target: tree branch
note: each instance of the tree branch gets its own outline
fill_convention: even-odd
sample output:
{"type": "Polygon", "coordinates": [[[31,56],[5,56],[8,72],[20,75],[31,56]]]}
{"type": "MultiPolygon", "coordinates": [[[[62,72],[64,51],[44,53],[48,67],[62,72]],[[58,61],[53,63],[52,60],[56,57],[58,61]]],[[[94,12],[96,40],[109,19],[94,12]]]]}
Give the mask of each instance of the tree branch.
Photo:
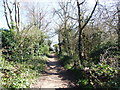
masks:
{"type": "MultiPolygon", "coordinates": [[[[83,30],[90,20],[95,10],[98,3],[98,0],[97,0],[95,5],[88,19],[85,24],[81,27],[81,30],[83,30]]],[[[75,35],[75,37],[76,37],[79,31],[77,31],[75,35]]]]}
{"type": "Polygon", "coordinates": [[[7,13],[5,0],[3,0],[4,12],[7,24],[9,28],[10,30],[11,28],[11,27],[9,23],[7,13]]]}
{"type": "Polygon", "coordinates": [[[83,30],[87,24],[90,20],[96,8],[98,2],[97,1],[94,7],[92,12],[91,13],[91,14],[86,22],[82,27],[81,29],[83,30]]]}
{"type": "MultiPolygon", "coordinates": [[[[13,21],[13,19],[11,13],[12,15],[12,10],[10,8],[8,4],[8,1],[6,0],[6,4],[10,14],[10,19],[12,23],[13,21]]],[[[12,27],[11,26],[11,28],[12,28],[12,27]]]]}

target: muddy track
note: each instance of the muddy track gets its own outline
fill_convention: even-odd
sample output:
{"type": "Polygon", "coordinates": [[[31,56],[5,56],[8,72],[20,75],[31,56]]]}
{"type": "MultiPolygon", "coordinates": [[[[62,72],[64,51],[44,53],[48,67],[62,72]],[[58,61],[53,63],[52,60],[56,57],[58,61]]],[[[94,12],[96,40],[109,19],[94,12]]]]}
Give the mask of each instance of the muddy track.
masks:
{"type": "Polygon", "coordinates": [[[74,77],[72,77],[70,72],[66,70],[61,66],[59,61],[56,55],[55,57],[55,54],[51,54],[49,59],[47,63],[46,69],[42,76],[39,76],[41,77],[37,79],[36,83],[35,83],[29,87],[32,88],[69,88],[74,86],[73,81],[72,83],[72,78],[74,77]]]}

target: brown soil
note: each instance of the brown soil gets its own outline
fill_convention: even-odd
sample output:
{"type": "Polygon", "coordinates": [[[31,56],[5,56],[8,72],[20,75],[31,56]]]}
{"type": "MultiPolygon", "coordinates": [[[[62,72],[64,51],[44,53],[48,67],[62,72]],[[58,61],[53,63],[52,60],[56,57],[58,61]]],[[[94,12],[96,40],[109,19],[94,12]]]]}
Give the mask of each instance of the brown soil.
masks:
{"type": "Polygon", "coordinates": [[[60,62],[55,54],[51,54],[49,60],[48,60],[45,72],[41,75],[43,76],[39,76],[41,77],[37,79],[36,83],[34,83],[34,84],[29,87],[31,88],[69,88],[74,86],[74,83],[72,81],[73,77],[70,72],[64,69],[60,64],[60,62]]]}

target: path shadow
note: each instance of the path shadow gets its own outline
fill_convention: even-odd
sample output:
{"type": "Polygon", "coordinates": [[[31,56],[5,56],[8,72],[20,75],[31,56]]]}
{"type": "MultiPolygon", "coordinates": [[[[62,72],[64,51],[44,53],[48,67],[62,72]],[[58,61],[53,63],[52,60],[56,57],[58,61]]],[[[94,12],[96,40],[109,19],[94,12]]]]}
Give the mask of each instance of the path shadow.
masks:
{"type": "MultiPolygon", "coordinates": [[[[75,82],[75,78],[73,77],[76,77],[72,74],[73,73],[68,70],[65,70],[62,66],[61,64],[60,66],[60,61],[58,60],[56,61],[49,61],[45,64],[47,64],[47,70],[46,70],[42,73],[45,75],[59,75],[57,76],[61,78],[61,80],[69,81],[68,84],[69,82],[69,86],[70,88],[75,87],[75,83],[73,86],[73,83],[70,82],[75,82]],[[49,70],[54,70],[57,72],[51,71],[49,70]]],[[[57,56],[53,55],[55,56],[49,56],[49,58],[56,58],[57,60],[57,56]]]]}
{"type": "Polygon", "coordinates": [[[57,58],[57,55],[53,54],[49,55],[45,55],[49,58],[57,58]]]}

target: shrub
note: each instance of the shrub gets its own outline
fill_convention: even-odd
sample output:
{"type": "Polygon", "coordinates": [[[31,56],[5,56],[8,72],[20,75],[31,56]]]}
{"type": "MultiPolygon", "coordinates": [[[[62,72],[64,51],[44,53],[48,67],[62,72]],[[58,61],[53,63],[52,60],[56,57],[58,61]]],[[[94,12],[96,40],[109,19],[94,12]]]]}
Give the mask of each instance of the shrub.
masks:
{"type": "MultiPolygon", "coordinates": [[[[97,63],[96,64],[100,62],[100,56],[102,53],[103,55],[107,48],[108,49],[109,47],[113,47],[118,45],[110,42],[107,42],[107,43],[99,45],[98,45],[95,47],[94,48],[91,52],[90,51],[89,58],[93,59],[91,60],[95,62],[93,63],[97,63]]],[[[114,49],[114,51],[115,51],[115,50],[114,49]]]]}
{"type": "Polygon", "coordinates": [[[8,88],[28,88],[30,85],[32,81],[30,81],[36,78],[44,69],[45,65],[45,61],[43,61],[47,59],[41,55],[43,55],[47,54],[49,50],[49,47],[45,42],[46,35],[41,31],[37,29],[33,29],[28,32],[26,30],[24,31],[19,32],[19,34],[15,33],[15,31],[13,30],[5,30],[7,31],[2,30],[2,43],[3,47],[2,48],[3,56],[0,62],[0,75],[2,75],[2,81],[1,83],[3,87],[8,88]]]}
{"type": "Polygon", "coordinates": [[[2,47],[3,49],[2,53],[4,56],[6,60],[11,60],[11,55],[13,54],[13,50],[15,46],[16,40],[15,42],[14,35],[15,37],[15,32],[12,30],[1,30],[2,34],[2,47]]]}
{"type": "Polygon", "coordinates": [[[116,81],[118,77],[117,78],[118,71],[114,68],[109,65],[108,65],[104,63],[100,63],[98,64],[93,66],[88,70],[86,72],[86,77],[89,81],[89,85],[90,84],[94,87],[113,87],[118,86],[119,82],[118,84],[118,81],[116,81]]]}

